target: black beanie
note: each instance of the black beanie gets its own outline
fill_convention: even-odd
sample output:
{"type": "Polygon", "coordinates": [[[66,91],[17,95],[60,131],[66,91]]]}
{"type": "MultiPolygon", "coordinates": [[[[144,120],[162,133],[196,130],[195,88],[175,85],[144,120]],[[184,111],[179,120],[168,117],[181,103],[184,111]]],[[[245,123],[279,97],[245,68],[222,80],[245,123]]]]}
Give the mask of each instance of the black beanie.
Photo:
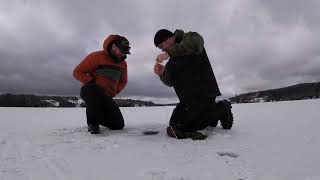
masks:
{"type": "Polygon", "coordinates": [[[154,37],[154,43],[157,48],[158,46],[158,45],[165,41],[169,38],[175,35],[170,31],[166,29],[161,29],[158,31],[157,32],[154,37]]]}

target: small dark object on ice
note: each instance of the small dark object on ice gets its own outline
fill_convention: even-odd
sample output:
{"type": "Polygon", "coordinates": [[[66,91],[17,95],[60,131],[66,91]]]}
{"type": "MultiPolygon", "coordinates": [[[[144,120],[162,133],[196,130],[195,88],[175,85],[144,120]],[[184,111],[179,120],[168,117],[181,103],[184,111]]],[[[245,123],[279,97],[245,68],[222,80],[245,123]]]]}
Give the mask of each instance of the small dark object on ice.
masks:
{"type": "Polygon", "coordinates": [[[147,130],[143,131],[143,134],[146,135],[155,135],[159,133],[159,131],[157,130],[147,130]]]}

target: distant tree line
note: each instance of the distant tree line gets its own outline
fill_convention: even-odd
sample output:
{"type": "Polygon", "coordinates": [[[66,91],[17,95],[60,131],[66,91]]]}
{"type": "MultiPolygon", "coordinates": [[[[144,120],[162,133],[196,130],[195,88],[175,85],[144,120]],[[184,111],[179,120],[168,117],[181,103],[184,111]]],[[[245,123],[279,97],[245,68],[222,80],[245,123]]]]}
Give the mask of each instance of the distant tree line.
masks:
{"type": "Polygon", "coordinates": [[[125,99],[115,99],[115,101],[119,106],[124,107],[132,107],[147,106],[159,106],[159,104],[156,104],[151,101],[143,101],[139,100],[125,99]]]}
{"type": "MultiPolygon", "coordinates": [[[[310,99],[320,98],[320,82],[315,83],[304,83],[282,88],[248,93],[237,95],[235,97],[229,98],[232,103],[246,103],[259,102],[282,101],[310,99]]],[[[85,107],[85,103],[83,101],[80,97],[66,96],[39,96],[35,95],[15,94],[11,94],[0,94],[0,106],[3,107],[85,107]]],[[[164,106],[164,104],[157,104],[150,101],[146,101],[127,99],[115,99],[115,102],[121,107],[128,107],[151,106],[164,106]]],[[[174,103],[169,105],[175,105],[174,103]]]]}
{"type": "Polygon", "coordinates": [[[281,101],[299,100],[308,99],[315,99],[320,97],[320,82],[315,82],[317,83],[303,83],[287,87],[276,89],[267,90],[263,91],[247,93],[239,95],[237,95],[234,97],[230,98],[231,102],[234,103],[241,103],[260,102],[281,101]]]}
{"type": "Polygon", "coordinates": [[[77,105],[78,104],[71,102],[74,101],[78,101],[77,97],[69,97],[49,96],[45,96],[27,95],[21,94],[17,95],[15,94],[11,94],[7,93],[9,94],[4,94],[0,95],[0,106],[5,107],[76,107],[77,105]]]}
{"type": "MultiPolygon", "coordinates": [[[[83,101],[80,97],[64,96],[38,96],[34,95],[18,94],[13,94],[7,93],[9,94],[1,94],[0,97],[0,106],[3,107],[85,107],[85,103],[83,101]]],[[[127,99],[115,99],[115,102],[121,107],[129,107],[150,106],[160,106],[160,104],[156,104],[150,101],[146,101],[127,99]]]]}

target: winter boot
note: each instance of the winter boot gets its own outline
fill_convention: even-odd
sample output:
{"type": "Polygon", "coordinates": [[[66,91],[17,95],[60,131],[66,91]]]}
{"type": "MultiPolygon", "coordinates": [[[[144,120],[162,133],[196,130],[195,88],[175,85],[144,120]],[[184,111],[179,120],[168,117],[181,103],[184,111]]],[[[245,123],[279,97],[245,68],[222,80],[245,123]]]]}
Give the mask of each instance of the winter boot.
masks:
{"type": "Polygon", "coordinates": [[[98,126],[89,124],[88,127],[88,132],[90,132],[92,134],[99,134],[100,132],[99,124],[98,126]]]}
{"type": "Polygon", "coordinates": [[[173,126],[168,126],[167,128],[167,132],[168,136],[178,139],[182,139],[186,138],[185,134],[180,130],[172,127],[173,126]]]}
{"type": "Polygon", "coordinates": [[[207,138],[207,135],[199,131],[195,131],[197,132],[185,132],[185,134],[187,138],[191,138],[193,140],[203,140],[207,138]]]}
{"type": "Polygon", "coordinates": [[[220,120],[221,125],[223,128],[224,129],[231,129],[233,124],[233,115],[231,109],[232,108],[231,104],[228,100],[225,100],[218,102],[218,105],[221,106],[224,112],[223,112],[221,117],[220,120]]]}

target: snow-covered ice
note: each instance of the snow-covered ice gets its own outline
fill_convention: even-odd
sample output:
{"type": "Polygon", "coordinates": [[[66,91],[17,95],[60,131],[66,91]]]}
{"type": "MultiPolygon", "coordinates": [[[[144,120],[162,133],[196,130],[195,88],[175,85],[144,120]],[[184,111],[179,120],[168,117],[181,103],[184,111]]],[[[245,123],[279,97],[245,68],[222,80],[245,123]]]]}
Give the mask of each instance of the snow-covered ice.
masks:
{"type": "Polygon", "coordinates": [[[224,130],[220,127],[205,129],[209,136],[207,140],[202,141],[182,140],[177,140],[166,136],[165,129],[174,107],[149,107],[121,108],[126,124],[125,130],[111,131],[103,127],[101,135],[92,135],[86,132],[85,108],[0,108],[0,180],[35,180],[39,179],[54,180],[144,180],[300,180],[320,180],[320,160],[319,155],[320,149],[319,116],[320,100],[304,100],[302,101],[261,103],[255,104],[237,104],[233,105],[235,124],[232,130],[224,130]],[[159,135],[145,136],[142,132],[146,129],[160,130],[159,135]]]}

